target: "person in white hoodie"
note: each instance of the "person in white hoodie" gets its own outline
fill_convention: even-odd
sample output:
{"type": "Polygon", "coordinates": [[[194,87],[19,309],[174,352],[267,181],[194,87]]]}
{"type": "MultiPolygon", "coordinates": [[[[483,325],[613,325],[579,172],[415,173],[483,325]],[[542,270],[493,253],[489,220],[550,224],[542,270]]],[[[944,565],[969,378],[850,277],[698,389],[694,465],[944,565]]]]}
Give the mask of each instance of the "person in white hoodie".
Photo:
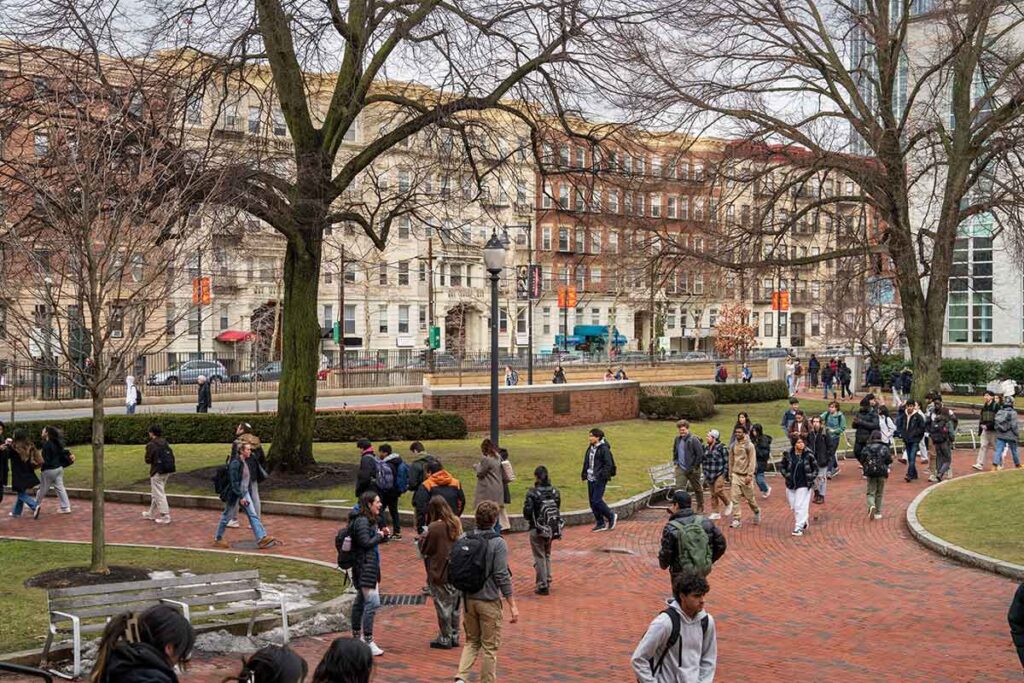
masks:
{"type": "Polygon", "coordinates": [[[138,402],[138,389],[135,384],[135,378],[131,374],[125,377],[126,391],[125,402],[126,410],[126,414],[134,416],[138,402]]]}
{"type": "Polygon", "coordinates": [[[632,669],[639,683],[712,683],[716,671],[717,653],[716,629],[714,620],[704,609],[704,599],[710,588],[705,578],[693,573],[687,572],[677,575],[673,581],[674,600],[654,619],[633,653],[631,660],[632,669]]]}

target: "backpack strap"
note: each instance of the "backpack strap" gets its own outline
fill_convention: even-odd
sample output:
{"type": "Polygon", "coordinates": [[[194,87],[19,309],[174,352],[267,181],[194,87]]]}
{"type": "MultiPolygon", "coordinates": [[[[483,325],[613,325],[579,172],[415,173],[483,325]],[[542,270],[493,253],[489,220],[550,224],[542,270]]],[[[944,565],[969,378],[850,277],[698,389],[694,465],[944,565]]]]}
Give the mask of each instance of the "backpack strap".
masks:
{"type": "Polygon", "coordinates": [[[656,676],[662,667],[665,658],[673,645],[680,640],[681,618],[677,612],[671,608],[667,608],[660,613],[667,614],[671,622],[671,633],[669,639],[666,643],[664,648],[656,663],[652,662],[651,666],[652,670],[652,675],[656,676]]]}

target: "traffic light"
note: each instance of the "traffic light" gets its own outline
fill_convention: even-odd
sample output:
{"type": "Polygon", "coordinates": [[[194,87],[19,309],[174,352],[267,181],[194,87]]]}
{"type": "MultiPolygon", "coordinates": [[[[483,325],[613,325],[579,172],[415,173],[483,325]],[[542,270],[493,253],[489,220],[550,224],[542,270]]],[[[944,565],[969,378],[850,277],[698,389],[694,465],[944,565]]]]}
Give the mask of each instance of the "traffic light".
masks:
{"type": "Polygon", "coordinates": [[[440,326],[432,326],[429,331],[429,335],[428,342],[430,348],[435,350],[440,347],[440,326]]]}

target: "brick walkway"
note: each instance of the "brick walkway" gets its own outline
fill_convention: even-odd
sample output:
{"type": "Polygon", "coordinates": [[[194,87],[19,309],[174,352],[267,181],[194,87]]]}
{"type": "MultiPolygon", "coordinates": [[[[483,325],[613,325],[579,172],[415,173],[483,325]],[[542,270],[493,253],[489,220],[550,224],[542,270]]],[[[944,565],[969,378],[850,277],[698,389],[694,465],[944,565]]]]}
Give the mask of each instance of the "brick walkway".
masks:
{"type": "MultiPolygon", "coordinates": [[[[708,608],[719,623],[719,681],[995,681],[1020,680],[1020,668],[1009,640],[1006,612],[1015,587],[1010,581],[948,562],[916,544],[905,529],[905,507],[923,485],[906,485],[899,476],[889,480],[884,521],[870,522],[865,518],[862,480],[850,464],[831,486],[827,506],[813,506],[810,532],[800,539],[789,536],[792,521],[778,477],[770,500],[764,501],[765,524],[726,531],[730,549],[712,573],[708,608]]],[[[527,538],[520,533],[509,537],[521,619],[517,625],[505,624],[499,669],[503,681],[632,681],[628,660],[633,647],[669,591],[667,576],[657,568],[655,554],[665,513],[649,510],[619,525],[615,532],[596,534],[575,526],[555,548],[553,594],[543,598],[532,595],[532,568],[527,538]]],[[[434,634],[433,607],[429,605],[385,608],[377,615],[377,640],[387,654],[378,660],[377,682],[397,683],[451,680],[459,652],[433,651],[426,646],[434,634]]],[[[206,548],[218,517],[213,511],[178,511],[169,528],[141,522],[137,506],[109,505],[108,538],[111,542],[137,542],[206,548]]],[[[267,528],[288,542],[274,550],[280,554],[332,560],[335,524],[311,519],[268,517],[267,528]]],[[[56,539],[87,539],[89,522],[88,505],[79,504],[73,516],[44,515],[37,523],[0,516],[0,535],[56,539]]],[[[383,547],[383,593],[415,593],[423,583],[423,572],[408,540],[383,547]]],[[[213,682],[236,672],[238,657],[198,657],[183,682],[213,682]]],[[[299,640],[295,646],[314,666],[332,638],[328,636],[299,640]]],[[[248,530],[232,530],[230,540],[251,540],[248,530]]]]}

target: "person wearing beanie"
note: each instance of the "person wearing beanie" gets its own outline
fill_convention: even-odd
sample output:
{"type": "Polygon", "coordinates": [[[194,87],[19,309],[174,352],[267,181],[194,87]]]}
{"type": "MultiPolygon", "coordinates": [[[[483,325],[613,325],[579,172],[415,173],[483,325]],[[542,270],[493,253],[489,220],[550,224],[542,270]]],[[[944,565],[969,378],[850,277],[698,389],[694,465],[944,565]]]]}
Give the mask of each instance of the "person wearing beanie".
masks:
{"type": "Polygon", "coordinates": [[[725,508],[726,516],[731,512],[729,495],[726,489],[726,484],[728,477],[728,449],[720,440],[719,430],[713,429],[707,433],[703,466],[703,472],[705,481],[711,494],[711,513],[708,519],[715,520],[720,519],[719,506],[720,501],[725,508]]]}
{"type": "Polygon", "coordinates": [[[1015,467],[1020,468],[1021,464],[1018,453],[1019,429],[1019,421],[1012,396],[1006,396],[1003,400],[1003,404],[995,415],[993,421],[995,437],[995,451],[993,455],[993,470],[1002,470],[1007,450],[1011,454],[1015,467]]]}
{"type": "Polygon", "coordinates": [[[691,506],[691,498],[689,493],[681,489],[673,493],[670,517],[663,530],[661,545],[658,557],[660,568],[669,570],[672,579],[685,572],[691,572],[704,576],[710,573],[712,564],[725,554],[726,548],[726,538],[713,522],[695,514],[691,506]],[[703,537],[691,533],[691,525],[695,525],[704,531],[703,537]]]}
{"type": "Polygon", "coordinates": [[[878,520],[882,518],[882,503],[885,485],[893,459],[891,449],[884,439],[880,430],[875,430],[871,434],[868,442],[862,450],[862,461],[864,475],[867,480],[867,492],[868,518],[878,520]]]}

